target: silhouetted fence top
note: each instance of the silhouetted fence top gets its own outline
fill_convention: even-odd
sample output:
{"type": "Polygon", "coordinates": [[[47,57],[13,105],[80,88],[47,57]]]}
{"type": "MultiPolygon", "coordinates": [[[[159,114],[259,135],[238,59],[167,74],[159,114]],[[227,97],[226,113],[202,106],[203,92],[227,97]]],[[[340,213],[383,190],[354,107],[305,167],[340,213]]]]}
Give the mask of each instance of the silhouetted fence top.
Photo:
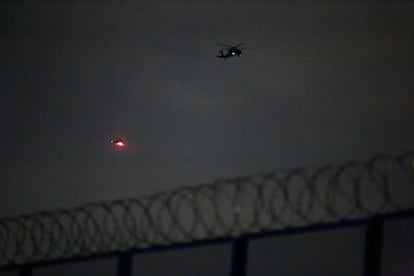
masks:
{"type": "Polygon", "coordinates": [[[88,204],[70,209],[41,212],[33,214],[0,219],[0,266],[74,257],[79,256],[182,242],[187,242],[248,234],[287,228],[365,218],[375,215],[414,209],[414,152],[408,152],[397,156],[379,155],[366,162],[352,162],[336,166],[328,166],[315,169],[303,169],[281,170],[265,174],[258,174],[230,179],[220,179],[212,183],[186,187],[145,197],[88,204]]]}

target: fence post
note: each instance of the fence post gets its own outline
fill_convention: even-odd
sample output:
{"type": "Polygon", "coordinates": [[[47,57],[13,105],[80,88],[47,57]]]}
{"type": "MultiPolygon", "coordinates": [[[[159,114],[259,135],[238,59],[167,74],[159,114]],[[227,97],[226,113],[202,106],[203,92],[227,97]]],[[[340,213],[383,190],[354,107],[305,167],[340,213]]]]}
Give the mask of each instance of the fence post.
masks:
{"type": "Polygon", "coordinates": [[[24,265],[20,267],[18,271],[18,276],[32,276],[32,267],[29,265],[24,265]]]}
{"type": "Polygon", "coordinates": [[[117,276],[131,276],[132,266],[132,253],[129,251],[128,251],[120,254],[118,258],[118,267],[117,276]]]}
{"type": "Polygon", "coordinates": [[[384,223],[382,218],[373,218],[368,224],[366,228],[365,247],[364,273],[364,276],[380,276],[381,274],[382,251],[383,243],[383,225],[384,223]]]}
{"type": "Polygon", "coordinates": [[[231,276],[245,276],[247,271],[247,256],[248,244],[248,240],[246,236],[242,236],[237,238],[233,241],[232,258],[231,276]]]}

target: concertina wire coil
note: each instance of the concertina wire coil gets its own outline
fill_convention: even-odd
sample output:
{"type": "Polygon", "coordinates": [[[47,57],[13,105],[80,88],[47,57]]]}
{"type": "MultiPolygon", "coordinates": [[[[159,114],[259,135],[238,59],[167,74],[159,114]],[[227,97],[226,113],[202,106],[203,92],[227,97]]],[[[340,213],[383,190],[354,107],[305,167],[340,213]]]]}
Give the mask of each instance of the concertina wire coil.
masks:
{"type": "Polygon", "coordinates": [[[378,155],[365,162],[352,162],[336,166],[327,166],[314,169],[302,169],[280,170],[266,174],[258,174],[230,179],[220,179],[212,183],[186,187],[145,197],[87,204],[74,208],[40,212],[33,214],[0,219],[0,266],[4,266],[80,256],[176,243],[197,241],[225,237],[236,237],[240,235],[324,223],[334,223],[339,221],[370,217],[375,215],[414,209],[414,152],[407,152],[400,155],[378,155]]]}

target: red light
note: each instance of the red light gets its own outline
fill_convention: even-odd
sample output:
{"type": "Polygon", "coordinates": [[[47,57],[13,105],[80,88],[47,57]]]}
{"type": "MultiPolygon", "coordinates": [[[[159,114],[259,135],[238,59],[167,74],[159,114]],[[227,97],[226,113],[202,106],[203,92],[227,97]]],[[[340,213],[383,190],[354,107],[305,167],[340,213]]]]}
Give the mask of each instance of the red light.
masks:
{"type": "Polygon", "coordinates": [[[125,144],[123,140],[118,138],[119,139],[113,140],[111,140],[111,143],[115,145],[116,147],[120,148],[125,146],[125,144]]]}
{"type": "Polygon", "coordinates": [[[116,146],[121,147],[125,146],[124,142],[120,141],[119,141],[115,143],[116,146]]]}

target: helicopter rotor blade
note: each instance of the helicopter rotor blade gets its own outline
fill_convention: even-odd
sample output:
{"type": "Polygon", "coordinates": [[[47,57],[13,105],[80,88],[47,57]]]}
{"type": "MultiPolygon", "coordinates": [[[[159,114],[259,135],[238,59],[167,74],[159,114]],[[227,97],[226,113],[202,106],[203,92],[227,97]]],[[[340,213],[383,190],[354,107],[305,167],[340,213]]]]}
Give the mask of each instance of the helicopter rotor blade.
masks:
{"type": "Polygon", "coordinates": [[[245,43],[240,43],[236,45],[231,46],[233,45],[231,45],[219,43],[216,43],[216,45],[228,48],[238,48],[243,49],[243,48],[238,47],[242,45],[245,43]]]}
{"type": "Polygon", "coordinates": [[[234,46],[219,43],[216,43],[216,45],[221,46],[228,48],[232,48],[234,46]]]}

